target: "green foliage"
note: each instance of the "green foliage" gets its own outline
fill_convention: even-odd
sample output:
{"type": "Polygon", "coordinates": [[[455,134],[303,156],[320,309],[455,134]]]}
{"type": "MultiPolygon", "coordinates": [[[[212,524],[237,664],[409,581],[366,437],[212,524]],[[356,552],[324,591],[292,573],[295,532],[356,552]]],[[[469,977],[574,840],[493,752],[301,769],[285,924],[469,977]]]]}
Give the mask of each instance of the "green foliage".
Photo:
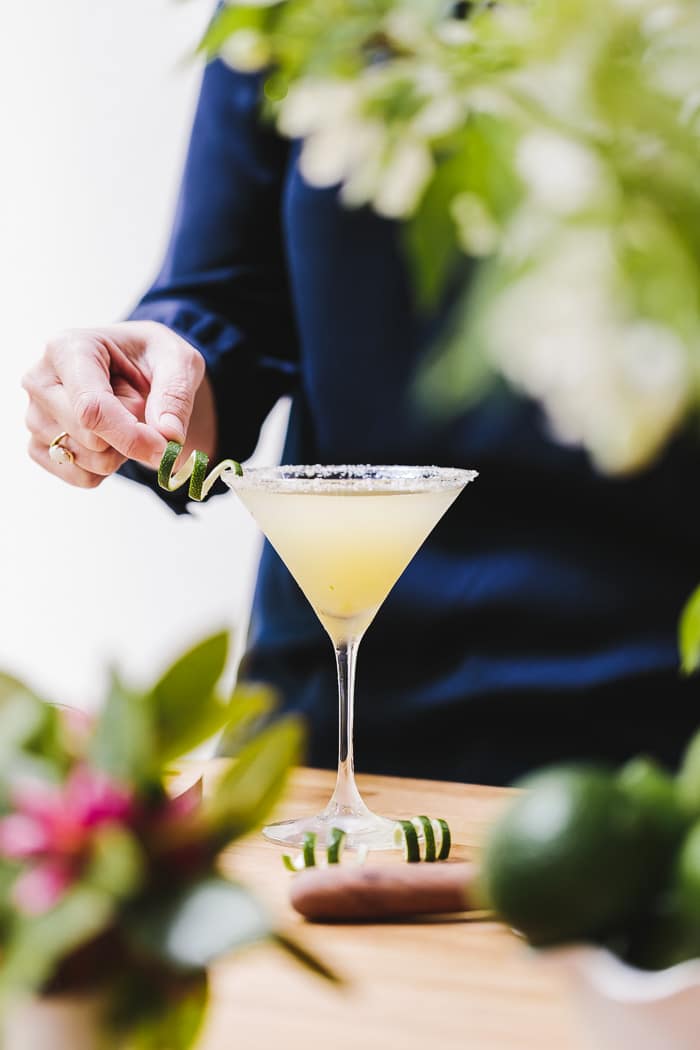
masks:
{"type": "Polygon", "coordinates": [[[12,910],[10,897],[11,889],[16,877],[16,871],[14,866],[7,863],[0,862],[0,944],[7,943],[8,934],[12,921],[12,910]]]}
{"type": "Polygon", "coordinates": [[[221,753],[231,755],[236,754],[255,731],[260,728],[263,722],[275,708],[276,702],[274,693],[269,687],[259,684],[242,683],[236,687],[229,704],[221,753]]]}
{"type": "Polygon", "coordinates": [[[114,917],[114,903],[109,894],[96,888],[83,885],[72,890],[50,911],[35,917],[18,919],[12,924],[3,952],[0,969],[0,1000],[25,988],[39,989],[52,977],[60,963],[74,951],[105,930],[114,917]]]}
{"type": "Polygon", "coordinates": [[[480,255],[492,254],[503,223],[514,209],[519,197],[519,182],[513,171],[514,138],[490,116],[472,116],[463,130],[440,150],[438,167],[415,212],[406,225],[406,242],[420,301],[428,308],[435,305],[457,263],[465,254],[460,242],[459,215],[461,201],[479,202],[482,212],[482,250],[477,247],[478,234],[472,238],[472,248],[480,255]]]}
{"type": "Polygon", "coordinates": [[[261,689],[254,694],[236,691],[228,700],[223,700],[216,688],[225,667],[228,651],[228,635],[219,632],[195,646],[175,661],[146,693],[128,688],[113,672],[107,699],[93,744],[92,757],[97,766],[116,779],[128,782],[148,779],[165,764],[187,753],[214,735],[231,720],[251,718],[262,710],[264,702],[261,689]]]}
{"type": "Polygon", "coordinates": [[[271,935],[274,943],[307,969],[323,979],[335,984],[342,984],[343,980],[337,973],[325,965],[321,959],[311,953],[298,942],[287,934],[278,933],[271,935]]]}
{"type": "Polygon", "coordinates": [[[153,714],[158,761],[162,763],[183,755],[215,734],[227,720],[228,710],[215,691],[225,667],[228,653],[228,634],[223,632],[210,637],[188,651],[172,665],[155,685],[148,700],[148,706],[153,714]]]}
{"type": "Polygon", "coordinates": [[[681,803],[688,814],[695,818],[700,818],[700,731],[690,741],[685,752],[677,778],[677,790],[681,803]]]}
{"type": "Polygon", "coordinates": [[[462,171],[462,157],[458,151],[439,170],[423,197],[418,210],[406,226],[405,238],[419,300],[422,306],[427,309],[435,306],[462,254],[459,246],[456,226],[450,211],[451,202],[461,181],[462,171]]]}
{"type": "Polygon", "coordinates": [[[479,306],[492,295],[494,285],[502,281],[502,277],[493,263],[489,262],[482,266],[471,282],[466,284],[436,345],[427,357],[419,374],[415,395],[418,402],[427,413],[439,416],[460,411],[476,403],[497,385],[492,367],[484,351],[483,314],[479,306]]]}
{"type": "MultiPolygon", "coordinates": [[[[20,993],[104,987],[110,999],[112,1025],[125,1033],[130,1050],[186,1050],[194,1039],[203,1019],[207,990],[206,967],[221,955],[276,934],[264,910],[246,889],[223,878],[218,871],[218,855],[231,840],[259,825],[280,796],[290,766],[301,753],[302,727],[296,719],[284,719],[256,733],[274,706],[274,695],[262,686],[239,687],[226,698],[218,690],[228,653],[228,636],[221,632],[193,647],[173,663],[154,685],[144,691],[130,687],[113,671],[104,705],[95,722],[85,721],[85,737],[70,735],[61,710],[46,704],[15,678],[0,674],[0,821],[4,821],[0,862],[0,1002],[20,993]],[[164,783],[168,764],[227,725],[238,756],[209,799],[204,799],[199,782],[177,799],[169,800],[164,783]],[[12,793],[15,777],[29,773],[36,782],[12,793]]],[[[298,947],[294,955],[324,976],[325,967],[298,947]]]]}
{"type": "Polygon", "coordinates": [[[127,918],[127,931],[139,951],[145,952],[179,970],[201,970],[221,956],[266,938],[271,932],[270,920],[256,899],[244,888],[222,878],[211,877],[171,894],[159,895],[157,900],[148,899],[127,918]]]}
{"type": "Polygon", "coordinates": [[[23,683],[9,675],[0,672],[0,811],[2,807],[2,798],[7,785],[20,774],[26,775],[32,773],[52,778],[58,776],[66,764],[61,743],[58,711],[40,699],[23,683]]]}
{"type": "Polygon", "coordinates": [[[247,7],[225,6],[215,15],[200,42],[197,51],[209,58],[214,58],[234,33],[253,30],[258,31],[268,28],[271,20],[272,9],[265,6],[247,7]]]}
{"type": "Polygon", "coordinates": [[[106,893],[116,899],[128,899],[134,896],[143,886],[146,875],[146,859],[137,838],[127,829],[115,824],[110,824],[98,830],[94,837],[91,859],[84,876],[84,881],[90,886],[106,893]]]}
{"type": "Polygon", "coordinates": [[[682,612],[679,628],[679,643],[683,673],[690,674],[697,670],[700,665],[700,588],[697,588],[688,600],[682,612]]]}
{"type": "Polygon", "coordinates": [[[157,989],[147,988],[148,999],[144,1006],[144,1018],[129,1041],[129,1050],[187,1050],[191,1047],[200,1031],[204,1019],[208,997],[208,984],[204,976],[200,975],[188,982],[183,992],[173,999],[158,999],[157,989]]]}
{"type": "Polygon", "coordinates": [[[230,769],[222,778],[210,803],[209,812],[212,823],[218,829],[223,841],[242,836],[264,822],[283,791],[291,767],[299,761],[304,737],[303,725],[297,717],[289,716],[276,722],[257,736],[242,750],[230,769]]]}
{"type": "Polygon", "coordinates": [[[92,741],[90,757],[95,766],[117,781],[142,785],[151,782],[156,772],[156,751],[153,714],[144,695],[125,686],[116,673],[112,671],[107,698],[92,741]]]}
{"type": "Polygon", "coordinates": [[[313,186],[340,185],[341,199],[350,206],[370,204],[382,215],[408,222],[404,238],[421,307],[432,309],[459,268],[459,254],[488,261],[487,274],[436,349],[423,396],[438,409],[462,408],[489,388],[482,375],[489,369],[543,404],[553,432],[588,449],[598,467],[611,473],[646,466],[700,403],[700,135],[700,9],[694,0],[681,0],[661,11],[655,1],[590,3],[585,0],[510,0],[496,4],[472,4],[464,21],[454,16],[456,5],[430,0],[288,0],[270,5],[237,4],[222,13],[206,50],[244,69],[268,69],[267,107],[283,133],[302,140],[301,171],[313,186]]]}

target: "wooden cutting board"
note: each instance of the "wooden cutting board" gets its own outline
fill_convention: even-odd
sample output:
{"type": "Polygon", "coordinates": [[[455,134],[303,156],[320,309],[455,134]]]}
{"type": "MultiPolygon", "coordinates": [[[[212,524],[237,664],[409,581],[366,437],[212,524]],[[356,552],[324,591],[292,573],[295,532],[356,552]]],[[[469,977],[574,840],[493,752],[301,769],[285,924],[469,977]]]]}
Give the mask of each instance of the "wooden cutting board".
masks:
{"type": "MultiPolygon", "coordinates": [[[[457,918],[360,925],[324,925],[307,923],[289,907],[288,896],[291,876],[283,869],[280,849],[256,834],[226,852],[226,871],[255,888],[282,925],[347,979],[347,985],[338,991],[303,970],[270,946],[255,948],[220,965],[212,975],[213,999],[209,1021],[197,1050],[414,1050],[583,1050],[579,1023],[558,983],[516,937],[496,923],[457,918]]],[[[374,810],[390,817],[409,817],[421,812],[448,818],[455,842],[453,857],[466,861],[476,858],[486,830],[510,795],[508,790],[449,783],[369,776],[357,778],[364,797],[374,810]]],[[[278,818],[319,812],[329,798],[335,777],[330,772],[304,769],[297,771],[278,818]]],[[[206,781],[220,773],[223,760],[183,764],[183,784],[203,773],[206,781]]],[[[371,854],[368,864],[402,864],[398,854],[371,854]]]]}

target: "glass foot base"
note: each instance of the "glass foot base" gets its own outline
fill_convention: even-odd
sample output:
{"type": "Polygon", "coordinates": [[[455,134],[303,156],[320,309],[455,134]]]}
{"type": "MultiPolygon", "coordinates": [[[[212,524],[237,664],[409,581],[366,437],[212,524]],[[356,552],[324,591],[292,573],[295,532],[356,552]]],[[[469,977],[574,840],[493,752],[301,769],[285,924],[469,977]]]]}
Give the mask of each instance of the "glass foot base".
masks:
{"type": "Polygon", "coordinates": [[[355,850],[363,846],[371,850],[384,850],[395,849],[394,836],[396,822],[373,814],[368,810],[360,814],[325,810],[322,814],[310,817],[288,820],[266,826],[263,830],[265,837],[276,843],[292,847],[302,848],[305,834],[312,832],[317,835],[317,845],[323,849],[327,844],[331,828],[337,827],[346,832],[345,849],[355,850]]]}

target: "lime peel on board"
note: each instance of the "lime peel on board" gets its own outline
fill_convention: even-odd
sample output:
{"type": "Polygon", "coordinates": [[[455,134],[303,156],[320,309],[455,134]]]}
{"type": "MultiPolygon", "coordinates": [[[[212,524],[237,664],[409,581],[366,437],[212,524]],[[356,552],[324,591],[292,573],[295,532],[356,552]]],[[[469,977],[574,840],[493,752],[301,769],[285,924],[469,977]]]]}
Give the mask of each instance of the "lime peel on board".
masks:
{"type": "MultiPolygon", "coordinates": [[[[394,836],[395,846],[403,849],[405,861],[409,863],[442,861],[448,859],[450,853],[452,840],[449,826],[445,818],[435,818],[422,815],[410,819],[397,821],[394,836]]],[[[297,872],[317,865],[315,850],[317,836],[309,831],[304,837],[302,849],[295,857],[285,853],[282,858],[285,868],[291,872],[297,872]]],[[[326,865],[336,865],[340,863],[347,834],[341,829],[334,827],[330,831],[326,853],[326,865]]],[[[357,853],[357,861],[360,866],[364,865],[368,852],[366,844],[359,847],[357,853]]]]}
{"type": "Polygon", "coordinates": [[[339,864],[342,854],[346,833],[342,829],[333,827],[329,836],[329,843],[327,849],[327,864],[339,864]]]}
{"type": "Polygon", "coordinates": [[[317,838],[316,834],[312,832],[308,832],[304,835],[303,850],[304,867],[312,867],[316,865],[315,850],[317,838]]]}
{"type": "Polygon", "coordinates": [[[183,465],[175,472],[175,465],[183,447],[179,442],[169,441],[162,457],[158,471],[158,485],[166,491],[173,492],[179,489],[189,481],[188,495],[192,500],[201,501],[206,498],[215,482],[228,470],[242,477],[243,471],[241,465],[236,460],[228,459],[219,462],[207,476],[209,457],[200,450],[194,450],[183,465]]]}
{"type": "Polygon", "coordinates": [[[405,860],[410,864],[422,861],[430,862],[446,860],[449,856],[451,845],[451,831],[445,818],[433,818],[422,815],[408,820],[398,820],[395,832],[395,845],[403,847],[405,860]]]}
{"type": "MultiPolygon", "coordinates": [[[[315,833],[307,832],[304,837],[303,845],[300,853],[293,857],[287,853],[281,857],[285,868],[291,872],[298,872],[310,867],[317,867],[316,852],[317,837],[315,833]]],[[[330,831],[326,853],[326,862],[328,866],[339,864],[342,856],[347,832],[334,826],[330,831]]],[[[369,850],[365,843],[357,849],[357,866],[363,866],[369,850]]]]}

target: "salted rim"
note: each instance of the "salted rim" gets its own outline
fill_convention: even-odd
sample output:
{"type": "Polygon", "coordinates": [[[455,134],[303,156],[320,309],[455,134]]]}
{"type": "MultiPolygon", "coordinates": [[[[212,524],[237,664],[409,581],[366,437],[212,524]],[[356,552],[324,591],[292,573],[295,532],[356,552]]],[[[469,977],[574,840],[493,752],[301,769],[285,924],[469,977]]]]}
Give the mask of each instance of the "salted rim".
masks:
{"type": "Polygon", "coordinates": [[[478,471],[432,466],[374,465],[285,465],[275,467],[245,468],[242,476],[227,470],[221,477],[233,489],[260,488],[281,493],[312,492],[334,493],[352,491],[370,492],[383,491],[403,491],[410,492],[462,488],[478,476],[478,471]]]}

